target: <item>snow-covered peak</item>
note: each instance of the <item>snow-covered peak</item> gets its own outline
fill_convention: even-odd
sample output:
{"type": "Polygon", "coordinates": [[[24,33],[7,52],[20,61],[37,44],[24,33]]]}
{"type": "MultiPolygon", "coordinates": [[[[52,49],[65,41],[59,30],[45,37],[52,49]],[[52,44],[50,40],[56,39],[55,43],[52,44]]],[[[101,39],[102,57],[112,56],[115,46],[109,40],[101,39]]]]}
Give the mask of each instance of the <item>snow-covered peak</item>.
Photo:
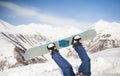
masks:
{"type": "Polygon", "coordinates": [[[120,23],[114,22],[108,22],[101,19],[102,20],[100,20],[92,25],[93,28],[99,33],[104,33],[111,34],[118,33],[116,34],[120,33],[120,29],[119,31],[120,27],[120,23]]]}
{"type": "Polygon", "coordinates": [[[4,30],[10,28],[12,25],[0,19],[0,30],[4,30]]]}
{"type": "Polygon", "coordinates": [[[29,34],[36,33],[36,32],[41,34],[42,35],[46,36],[46,37],[54,39],[52,38],[55,37],[55,39],[63,38],[71,35],[76,34],[81,32],[81,30],[72,26],[63,26],[65,27],[58,26],[54,26],[46,24],[41,24],[31,23],[27,25],[20,25],[16,26],[16,28],[17,26],[16,31],[20,30],[24,30],[22,32],[29,34]]]}
{"type": "Polygon", "coordinates": [[[1,30],[0,31],[4,32],[8,32],[14,34],[19,34],[17,33],[30,35],[33,34],[40,33],[42,35],[49,37],[55,37],[58,38],[56,39],[61,38],[75,34],[79,33],[82,31],[78,28],[76,28],[72,26],[63,26],[65,27],[58,26],[54,26],[46,24],[38,24],[34,23],[26,24],[25,26],[25,24],[14,26],[2,20],[0,20],[0,29],[3,29],[1,30]]]}
{"type": "Polygon", "coordinates": [[[94,24],[98,25],[107,24],[110,23],[106,21],[102,19],[101,19],[94,24]]]}
{"type": "Polygon", "coordinates": [[[100,20],[92,25],[92,28],[96,30],[97,33],[106,34],[110,34],[116,38],[120,37],[120,29],[119,31],[120,27],[120,23],[114,22],[108,22],[101,19],[102,20],[100,20]]]}

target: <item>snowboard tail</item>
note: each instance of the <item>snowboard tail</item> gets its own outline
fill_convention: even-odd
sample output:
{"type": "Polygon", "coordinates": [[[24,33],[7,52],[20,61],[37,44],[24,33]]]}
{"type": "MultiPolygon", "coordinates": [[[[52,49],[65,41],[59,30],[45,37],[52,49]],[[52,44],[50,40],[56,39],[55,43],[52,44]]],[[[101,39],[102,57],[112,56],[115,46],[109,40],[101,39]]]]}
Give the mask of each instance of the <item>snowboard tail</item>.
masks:
{"type": "MultiPolygon", "coordinates": [[[[88,30],[82,33],[77,34],[63,39],[51,42],[50,43],[55,43],[56,47],[59,49],[66,47],[70,45],[71,45],[72,39],[74,36],[78,35],[82,38],[83,42],[85,40],[94,38],[96,35],[96,31],[92,29],[90,30],[88,30]]],[[[47,48],[47,46],[49,43],[48,43],[35,47],[28,49],[23,55],[26,60],[33,58],[38,56],[43,55],[49,52],[47,48]]]]}

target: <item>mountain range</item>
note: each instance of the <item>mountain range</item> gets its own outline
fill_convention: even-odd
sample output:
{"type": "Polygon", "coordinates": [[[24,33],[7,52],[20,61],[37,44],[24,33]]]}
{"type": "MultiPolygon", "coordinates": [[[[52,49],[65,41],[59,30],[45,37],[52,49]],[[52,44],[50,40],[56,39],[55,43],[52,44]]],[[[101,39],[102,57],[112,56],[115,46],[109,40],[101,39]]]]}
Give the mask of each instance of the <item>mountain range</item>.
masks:
{"type": "MultiPolygon", "coordinates": [[[[23,65],[31,64],[36,63],[44,63],[48,60],[43,56],[42,56],[26,61],[22,55],[26,50],[35,46],[36,46],[52,41],[60,39],[68,36],[82,32],[82,30],[78,28],[72,26],[58,27],[53,27],[52,25],[42,24],[37,24],[33,23],[26,25],[18,25],[16,26],[8,23],[2,20],[0,20],[0,56],[0,62],[3,64],[0,64],[1,68],[0,69],[5,69],[5,67],[9,68],[18,66],[23,65]]],[[[82,42],[84,46],[89,53],[93,53],[104,50],[105,49],[120,47],[120,23],[114,22],[108,22],[103,20],[99,20],[99,21],[93,24],[92,24],[90,29],[95,29],[97,33],[97,36],[92,39],[88,40],[82,42]]],[[[70,47],[69,51],[71,49],[70,47]]]]}

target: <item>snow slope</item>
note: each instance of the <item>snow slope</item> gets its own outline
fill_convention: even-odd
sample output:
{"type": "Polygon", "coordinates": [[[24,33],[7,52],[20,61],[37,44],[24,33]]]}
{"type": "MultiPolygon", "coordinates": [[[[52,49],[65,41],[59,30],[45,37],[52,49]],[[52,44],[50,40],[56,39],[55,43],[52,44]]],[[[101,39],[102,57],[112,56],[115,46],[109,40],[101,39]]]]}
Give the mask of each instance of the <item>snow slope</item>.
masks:
{"type": "Polygon", "coordinates": [[[24,47],[28,49],[34,46],[37,46],[48,41],[48,40],[52,40],[50,41],[61,38],[77,33],[78,33],[82,30],[79,30],[73,27],[67,27],[69,26],[61,27],[52,27],[52,25],[43,24],[39,24],[31,23],[27,25],[21,25],[15,26],[8,23],[0,19],[0,61],[5,60],[7,61],[7,65],[9,63],[10,65],[11,63],[11,65],[16,63],[16,61],[14,57],[14,50],[15,46],[21,47],[16,43],[22,44],[21,45],[24,47]],[[7,37],[3,35],[3,33],[7,35],[10,38],[7,38],[7,37]],[[17,43],[13,42],[12,40],[16,41],[17,43]],[[75,30],[76,31],[71,31],[71,30],[75,30]]]}
{"type": "Polygon", "coordinates": [[[108,76],[106,75],[111,76],[120,76],[120,48],[112,48],[114,49],[110,49],[104,50],[100,52],[96,53],[92,55],[91,54],[92,64],[92,70],[93,76],[99,76],[97,75],[102,76],[108,76]]]}
{"type": "MultiPolygon", "coordinates": [[[[73,34],[81,32],[82,31],[78,28],[72,26],[56,27],[52,27],[52,25],[42,24],[37,24],[33,23],[26,25],[22,25],[14,26],[2,20],[0,20],[0,32],[5,32],[9,33],[13,35],[17,34],[28,35],[33,35],[37,33],[39,33],[47,37],[48,39],[53,40],[58,39],[69,36],[69,35],[73,35],[73,34]]],[[[92,55],[90,56],[92,60],[92,75],[94,76],[98,76],[98,74],[101,76],[106,76],[106,74],[110,76],[109,74],[110,74],[113,76],[118,76],[120,75],[116,75],[120,73],[120,61],[119,57],[120,51],[119,53],[120,48],[116,48],[118,49],[111,49],[107,51],[106,49],[104,52],[100,52],[92,55]],[[112,75],[113,73],[114,75],[112,75]]],[[[58,67],[50,57],[50,55],[46,55],[49,60],[47,63],[41,64],[28,65],[28,66],[21,67],[9,69],[7,69],[2,72],[0,72],[0,76],[29,76],[44,76],[49,75],[56,76],[61,76],[61,73],[58,67]]],[[[100,20],[92,25],[92,28],[96,30],[98,34],[102,33],[101,34],[100,36],[105,35],[103,34],[110,34],[112,39],[116,39],[120,40],[120,23],[114,22],[109,22],[102,20],[100,20]]],[[[4,37],[0,36],[0,60],[2,60],[6,59],[9,63],[10,64],[14,64],[16,61],[14,57],[13,51],[14,45],[13,45],[9,42],[2,38],[4,37]]],[[[73,57],[72,57],[68,59],[69,61],[73,66],[75,73],[77,70],[75,69],[77,69],[80,63],[80,60],[73,57]]],[[[65,56],[67,52],[65,52],[66,50],[65,48],[62,52],[61,50],[62,55],[65,56]]],[[[98,35],[98,40],[99,42],[99,37],[98,35]]],[[[66,56],[65,58],[67,59],[66,56]]],[[[97,42],[96,40],[95,42],[97,42]]]]}
{"type": "MultiPolygon", "coordinates": [[[[104,51],[100,52],[93,54],[90,55],[92,64],[91,71],[92,69],[92,76],[107,76],[105,75],[112,76],[120,76],[120,54],[119,56],[120,52],[120,48],[115,48],[111,49],[103,50],[104,51]]],[[[1,72],[0,71],[0,76],[45,76],[49,75],[56,76],[62,76],[62,73],[58,67],[50,57],[50,55],[49,54],[45,55],[49,58],[49,61],[46,63],[40,64],[36,64],[20,67],[19,67],[5,70],[1,72]]],[[[62,55],[71,63],[73,67],[75,72],[76,72],[78,67],[80,63],[80,60],[72,57],[70,58],[66,58],[64,54],[61,52],[62,55]]],[[[63,51],[65,51],[65,49],[60,50],[63,51]]]]}

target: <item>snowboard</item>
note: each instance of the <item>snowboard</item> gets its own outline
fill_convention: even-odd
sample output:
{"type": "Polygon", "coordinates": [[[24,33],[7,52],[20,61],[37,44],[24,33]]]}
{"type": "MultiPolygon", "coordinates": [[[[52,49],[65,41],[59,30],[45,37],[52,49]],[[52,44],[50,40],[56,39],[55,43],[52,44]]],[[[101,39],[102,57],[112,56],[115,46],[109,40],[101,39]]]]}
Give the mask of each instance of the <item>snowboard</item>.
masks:
{"type": "Polygon", "coordinates": [[[71,36],[63,39],[58,40],[44,44],[39,46],[33,47],[27,50],[23,55],[26,61],[27,60],[28,60],[38,56],[43,55],[49,52],[47,48],[47,45],[51,43],[55,43],[57,49],[60,49],[71,45],[72,39],[74,36],[79,35],[82,39],[82,41],[89,39],[91,39],[96,36],[96,31],[94,29],[90,29],[90,30],[85,31],[81,33],[74,35],[71,36]]]}

